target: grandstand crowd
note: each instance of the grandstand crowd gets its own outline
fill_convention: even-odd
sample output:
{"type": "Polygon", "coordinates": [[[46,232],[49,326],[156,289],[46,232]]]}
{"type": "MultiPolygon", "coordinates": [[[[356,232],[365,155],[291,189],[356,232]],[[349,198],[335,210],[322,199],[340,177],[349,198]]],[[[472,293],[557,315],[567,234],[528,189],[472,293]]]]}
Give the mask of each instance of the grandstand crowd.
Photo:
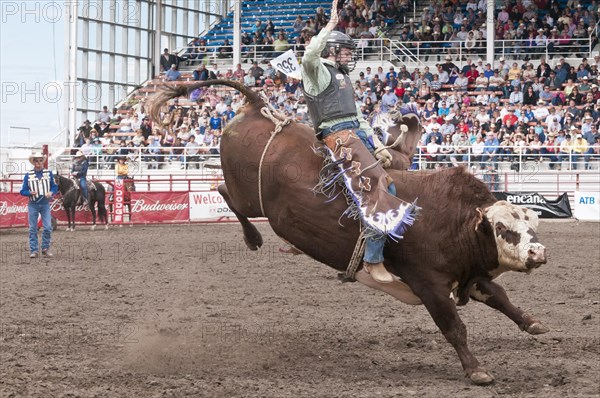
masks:
{"type": "MultiPolygon", "coordinates": [[[[412,68],[391,66],[386,70],[381,67],[367,67],[359,72],[355,82],[355,98],[366,118],[384,114],[402,104],[412,104],[419,108],[422,126],[419,161],[413,167],[446,167],[468,162],[496,168],[499,161],[522,162],[529,159],[548,163],[551,169],[575,168],[582,159],[584,168],[590,168],[600,151],[600,93],[599,82],[600,54],[588,59],[580,56],[575,64],[568,63],[579,50],[570,45],[570,40],[580,37],[596,37],[598,10],[596,0],[583,5],[569,0],[564,8],[556,1],[507,1],[496,10],[496,38],[508,40],[524,39],[508,60],[500,56],[493,65],[484,62],[477,53],[477,44],[465,59],[457,59],[454,41],[479,41],[484,40],[486,0],[462,2],[431,2],[419,21],[410,20],[402,27],[399,40],[416,47],[422,41],[429,42],[430,54],[444,54],[435,67],[412,68]]],[[[235,91],[207,89],[193,91],[189,98],[174,102],[165,108],[159,123],[152,123],[147,116],[143,100],[122,114],[116,108],[110,113],[105,106],[92,125],[88,120],[81,126],[75,144],[99,167],[110,167],[119,155],[150,162],[153,168],[170,161],[196,162],[211,154],[217,154],[222,129],[242,105],[242,98],[235,91]]],[[[182,63],[195,64],[189,80],[200,81],[218,78],[231,79],[262,91],[273,107],[297,121],[311,124],[299,81],[275,70],[267,61],[290,48],[285,31],[278,31],[270,19],[265,25],[259,19],[250,32],[243,32],[242,45],[266,46],[261,50],[269,55],[264,60],[254,59],[247,68],[240,64],[221,72],[216,63],[209,63],[202,38],[193,41],[191,50],[182,58],[166,51],[161,60],[165,81],[177,81],[184,77],[179,70],[182,63]]],[[[368,47],[368,39],[387,37],[392,22],[405,16],[413,5],[401,0],[382,3],[358,1],[341,2],[342,14],[340,29],[368,47]]],[[[302,47],[328,21],[322,8],[306,19],[299,15],[294,24],[296,51],[301,55],[302,47]]],[[[215,51],[218,58],[231,57],[230,44],[226,42],[215,51]]],[[[589,49],[581,49],[581,54],[589,53],[589,49]]]]}

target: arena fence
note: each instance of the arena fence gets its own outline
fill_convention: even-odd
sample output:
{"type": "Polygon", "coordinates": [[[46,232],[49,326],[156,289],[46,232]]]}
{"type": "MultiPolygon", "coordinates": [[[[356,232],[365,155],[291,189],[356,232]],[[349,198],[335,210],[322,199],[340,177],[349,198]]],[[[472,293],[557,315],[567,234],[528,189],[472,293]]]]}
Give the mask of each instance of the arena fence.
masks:
{"type": "MultiPolygon", "coordinates": [[[[193,223],[202,222],[207,223],[236,221],[235,216],[215,188],[224,181],[221,175],[149,175],[137,175],[133,180],[124,180],[125,185],[133,181],[135,190],[123,192],[122,202],[118,202],[114,195],[115,179],[98,179],[107,189],[107,207],[110,223],[135,224],[193,223]]],[[[491,168],[475,168],[469,169],[484,182],[493,193],[504,192],[522,201],[522,205],[539,205],[539,203],[528,203],[520,194],[536,193],[552,201],[566,193],[575,218],[600,221],[599,201],[600,197],[600,186],[597,170],[589,171],[582,170],[569,172],[539,170],[534,163],[526,163],[521,170],[499,170],[491,168]]],[[[19,194],[22,184],[22,177],[0,180],[0,228],[7,228],[27,226],[27,211],[28,199],[19,194]]],[[[60,199],[55,199],[52,205],[52,214],[59,223],[66,223],[66,215],[60,199]]],[[[78,205],[76,215],[76,223],[91,224],[91,215],[87,208],[78,205]]],[[[428,174],[428,170],[414,171],[428,174]]]]}
{"type": "MultiPolygon", "coordinates": [[[[158,224],[171,223],[176,224],[202,222],[230,222],[236,220],[235,216],[228,207],[221,195],[216,190],[216,186],[223,180],[216,178],[148,178],[135,181],[135,191],[124,190],[121,202],[115,194],[115,180],[96,180],[103,184],[107,190],[107,196],[106,205],[109,217],[109,222],[115,224],[158,224]],[[141,191],[136,191],[139,185],[141,191]],[[121,208],[122,214],[118,213],[121,208]]],[[[28,225],[27,216],[28,199],[18,194],[23,180],[1,180],[5,192],[0,193],[0,228],[24,227],[28,225]]],[[[56,198],[51,205],[51,212],[59,223],[66,223],[66,215],[60,198],[56,198]]],[[[91,213],[87,207],[79,205],[76,210],[76,224],[90,224],[92,220],[91,213]]],[[[123,184],[126,188],[132,180],[124,180],[123,184]]]]}

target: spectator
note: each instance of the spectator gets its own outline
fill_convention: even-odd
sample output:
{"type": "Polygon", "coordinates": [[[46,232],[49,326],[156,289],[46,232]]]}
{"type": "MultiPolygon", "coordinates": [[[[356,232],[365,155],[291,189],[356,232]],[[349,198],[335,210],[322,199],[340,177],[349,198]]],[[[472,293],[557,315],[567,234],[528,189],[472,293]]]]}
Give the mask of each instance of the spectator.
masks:
{"type": "Polygon", "coordinates": [[[222,59],[231,58],[233,57],[233,49],[229,41],[229,39],[225,39],[222,45],[218,48],[217,53],[217,57],[222,59]]]}
{"type": "Polygon", "coordinates": [[[241,64],[237,63],[235,71],[233,71],[232,77],[234,80],[243,81],[243,79],[246,74],[246,73],[242,68],[241,64]]]}
{"type": "Polygon", "coordinates": [[[431,136],[426,147],[426,158],[427,162],[426,169],[433,169],[436,163],[439,159],[441,146],[438,143],[435,136],[431,136]]]}
{"type": "Polygon", "coordinates": [[[562,162],[566,159],[569,163],[568,170],[571,170],[572,166],[572,161],[571,154],[572,156],[573,143],[571,139],[571,134],[566,134],[563,141],[560,144],[558,154],[559,170],[561,170],[562,162]]]}
{"type": "Polygon", "coordinates": [[[102,111],[97,114],[96,120],[97,120],[100,122],[104,121],[105,123],[109,123],[111,119],[111,114],[108,110],[108,106],[104,105],[102,111]]]}
{"type": "Polygon", "coordinates": [[[469,81],[462,71],[458,71],[458,76],[455,80],[453,85],[455,90],[461,91],[465,91],[467,90],[469,81]]]}
{"type": "Polygon", "coordinates": [[[297,16],[292,27],[294,32],[294,33],[299,35],[304,27],[305,27],[305,23],[303,22],[302,17],[301,15],[297,15],[297,16]]]}
{"type": "Polygon", "coordinates": [[[166,72],[165,77],[167,81],[174,81],[178,80],[181,76],[181,74],[177,69],[177,68],[176,64],[172,64],[170,69],[166,72]]]}
{"type": "Polygon", "coordinates": [[[218,69],[218,65],[215,63],[213,63],[212,66],[209,71],[209,79],[212,80],[217,79],[222,77],[220,72],[218,69]]]}
{"type": "Polygon", "coordinates": [[[588,151],[588,142],[583,137],[581,133],[577,130],[575,130],[576,135],[572,145],[572,164],[574,169],[578,168],[577,164],[578,164],[579,159],[583,157],[584,161],[584,166],[586,170],[591,169],[589,152],[588,151]]]}
{"type": "Polygon", "coordinates": [[[204,81],[208,80],[209,76],[209,73],[205,65],[201,63],[193,72],[193,80],[196,81],[204,81]]]}
{"type": "Polygon", "coordinates": [[[381,111],[385,113],[389,112],[390,110],[394,108],[398,100],[396,96],[392,91],[391,87],[386,85],[385,89],[385,93],[382,97],[381,102],[381,111]]]}
{"type": "Polygon", "coordinates": [[[255,79],[257,85],[262,85],[263,83],[263,76],[265,72],[265,71],[259,66],[257,61],[254,61],[251,67],[249,68],[248,73],[250,75],[255,79]]]}
{"type": "MultiPolygon", "coordinates": [[[[524,95],[523,96],[522,103],[525,105],[536,105],[538,102],[538,96],[531,85],[529,85],[524,95]]],[[[516,91],[512,93],[515,94],[516,91]]]]}
{"type": "Polygon", "coordinates": [[[510,95],[509,98],[509,104],[513,105],[518,104],[522,104],[523,102],[523,94],[520,90],[520,86],[516,85],[518,86],[514,86],[513,91],[510,95]]]}
{"type": "Polygon", "coordinates": [[[278,35],[276,40],[274,40],[273,45],[274,51],[272,55],[273,58],[277,57],[285,52],[290,48],[290,44],[287,39],[284,33],[280,32],[278,35]]]}
{"type": "Polygon", "coordinates": [[[199,154],[200,152],[201,144],[195,140],[195,135],[190,135],[188,141],[185,145],[184,154],[184,159],[182,159],[182,163],[180,167],[182,169],[188,169],[191,163],[195,163],[197,164],[200,160],[199,154]]]}
{"type": "Polygon", "coordinates": [[[177,56],[173,54],[170,54],[168,49],[166,48],[165,48],[161,57],[160,61],[161,71],[165,72],[169,71],[172,67],[174,64],[176,69],[179,60],[177,56]]]}
{"type": "Polygon", "coordinates": [[[475,141],[471,146],[471,150],[472,156],[471,161],[476,162],[481,162],[482,157],[484,153],[484,142],[480,134],[475,137],[475,141]]]}

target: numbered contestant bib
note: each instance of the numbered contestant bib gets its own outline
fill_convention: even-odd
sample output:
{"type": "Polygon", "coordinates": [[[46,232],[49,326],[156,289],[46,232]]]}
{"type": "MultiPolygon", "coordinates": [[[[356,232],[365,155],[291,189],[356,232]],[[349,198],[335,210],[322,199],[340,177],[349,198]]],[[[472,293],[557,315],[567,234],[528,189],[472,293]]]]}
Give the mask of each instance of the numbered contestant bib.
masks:
{"type": "Polygon", "coordinates": [[[301,73],[300,66],[294,53],[291,49],[270,61],[270,64],[277,70],[292,78],[301,80],[301,73]]]}

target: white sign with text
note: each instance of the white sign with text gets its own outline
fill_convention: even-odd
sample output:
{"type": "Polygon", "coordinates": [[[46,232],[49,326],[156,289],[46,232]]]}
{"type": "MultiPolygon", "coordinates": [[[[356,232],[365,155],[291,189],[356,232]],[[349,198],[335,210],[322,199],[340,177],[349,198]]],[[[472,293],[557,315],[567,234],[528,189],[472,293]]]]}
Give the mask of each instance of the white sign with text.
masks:
{"type": "Polygon", "coordinates": [[[271,64],[276,70],[280,71],[286,75],[295,79],[301,79],[301,71],[300,66],[295,54],[291,49],[270,61],[271,64]]]}
{"type": "Polygon", "coordinates": [[[575,191],[574,200],[574,217],[579,220],[592,221],[600,221],[600,192],[585,192],[575,191]]]}
{"type": "Polygon", "coordinates": [[[235,215],[229,208],[223,197],[218,192],[212,191],[207,192],[189,192],[189,213],[190,221],[205,221],[218,220],[224,217],[235,217],[235,215]]]}

